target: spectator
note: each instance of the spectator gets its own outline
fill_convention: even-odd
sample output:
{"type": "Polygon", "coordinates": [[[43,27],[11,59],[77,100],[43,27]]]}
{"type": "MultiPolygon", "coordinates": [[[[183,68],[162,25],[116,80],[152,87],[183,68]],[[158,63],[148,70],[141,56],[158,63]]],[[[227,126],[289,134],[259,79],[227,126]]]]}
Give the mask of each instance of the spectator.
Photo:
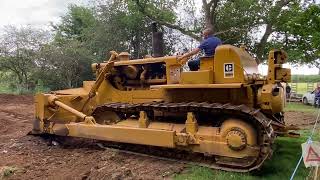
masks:
{"type": "Polygon", "coordinates": [[[319,103],[320,97],[320,85],[318,85],[316,89],[314,95],[315,93],[314,105],[315,107],[319,107],[320,103],[319,105],[320,101],[319,103]]]}
{"type": "Polygon", "coordinates": [[[289,99],[291,95],[291,88],[289,84],[287,82],[286,87],[286,98],[289,99]]]}

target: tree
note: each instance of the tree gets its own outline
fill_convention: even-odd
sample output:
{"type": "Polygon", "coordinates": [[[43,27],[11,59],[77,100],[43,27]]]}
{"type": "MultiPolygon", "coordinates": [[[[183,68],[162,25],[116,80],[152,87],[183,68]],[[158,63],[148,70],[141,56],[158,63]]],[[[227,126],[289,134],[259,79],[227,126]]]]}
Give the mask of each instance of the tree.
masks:
{"type": "Polygon", "coordinates": [[[101,4],[96,7],[98,23],[96,27],[92,29],[91,36],[91,41],[87,41],[89,45],[93,50],[99,57],[104,59],[107,53],[112,50],[121,51],[129,51],[131,57],[136,58],[142,57],[147,54],[150,49],[151,42],[151,38],[150,34],[151,30],[148,27],[149,21],[138,11],[134,10],[131,5],[123,2],[111,1],[106,4],[101,4]]]}
{"type": "Polygon", "coordinates": [[[33,86],[30,78],[36,66],[37,53],[40,49],[42,45],[48,42],[49,36],[47,32],[32,28],[28,26],[19,28],[12,26],[8,26],[4,28],[4,33],[0,41],[0,70],[4,71],[8,71],[13,73],[18,82],[19,86],[28,89],[33,86]]]}
{"type": "MultiPolygon", "coordinates": [[[[129,3],[134,2],[137,7],[137,9],[149,19],[169,28],[175,29],[186,35],[191,37],[197,40],[201,39],[199,34],[196,34],[198,27],[194,27],[191,30],[189,26],[186,27],[179,21],[177,11],[178,10],[173,7],[177,7],[177,3],[181,1],[177,0],[165,0],[167,1],[161,0],[128,0],[127,3],[129,3]]],[[[184,3],[185,5],[189,3],[190,4],[194,4],[192,0],[188,0],[187,3],[184,3]]],[[[197,19],[193,20],[196,21],[197,19]]]]}
{"type": "MultiPolygon", "coordinates": [[[[148,54],[151,54],[151,36],[151,26],[152,20],[146,17],[139,11],[134,3],[130,1],[122,1],[114,0],[99,4],[95,8],[94,7],[97,21],[96,25],[88,32],[87,36],[90,37],[85,43],[100,60],[105,59],[108,52],[112,50],[120,51],[127,51],[131,54],[131,58],[141,58],[148,54]]],[[[166,47],[167,52],[171,51],[171,44],[168,42],[166,47]]]]}
{"type": "Polygon", "coordinates": [[[61,17],[61,22],[57,24],[52,24],[54,31],[54,40],[41,48],[40,55],[40,60],[38,63],[39,67],[35,76],[42,80],[45,86],[49,87],[54,90],[57,89],[80,87],[83,81],[93,79],[91,67],[94,57],[94,52],[92,52],[88,45],[92,38],[92,34],[97,23],[97,20],[93,9],[87,7],[75,5],[70,5],[66,14],[61,17]]]}
{"type": "Polygon", "coordinates": [[[68,10],[67,14],[61,17],[61,23],[56,25],[52,24],[53,27],[56,32],[56,39],[54,40],[58,41],[61,39],[70,39],[77,40],[81,42],[82,42],[89,38],[91,38],[87,36],[87,32],[94,27],[96,23],[96,19],[93,10],[87,7],[75,5],[70,5],[68,9],[68,10]]]}
{"type": "Polygon", "coordinates": [[[75,40],[66,40],[62,43],[53,42],[42,47],[40,53],[39,53],[38,70],[35,76],[42,80],[45,86],[46,86],[53,90],[58,89],[78,87],[82,85],[82,81],[92,79],[93,77],[91,69],[91,65],[93,58],[90,51],[82,45],[79,41],[75,40]]]}
{"type": "Polygon", "coordinates": [[[167,27],[178,30],[182,33],[195,39],[200,40],[199,30],[205,27],[209,27],[213,29],[216,36],[219,36],[226,43],[238,45],[241,43],[245,43],[251,51],[255,53],[257,58],[261,60],[265,58],[266,53],[266,47],[268,47],[268,41],[273,34],[279,33],[279,26],[286,22],[283,22],[284,16],[290,12],[294,11],[297,7],[302,8],[313,4],[311,0],[300,2],[300,0],[246,0],[231,1],[217,0],[202,0],[202,12],[200,18],[194,18],[194,26],[190,26],[190,23],[185,26],[184,23],[179,16],[184,16],[184,14],[179,11],[182,9],[191,9],[190,5],[195,4],[193,0],[187,0],[188,3],[181,3],[181,1],[175,0],[133,0],[136,4],[142,13],[149,18],[167,27]],[[164,14],[172,13],[171,18],[167,19],[162,15],[163,6],[158,6],[159,3],[165,4],[166,13],[164,14]],[[179,3],[187,7],[173,9],[174,6],[169,5],[173,3],[179,3]],[[256,36],[257,32],[262,29],[264,29],[260,38],[256,36]]]}
{"type": "Polygon", "coordinates": [[[320,14],[320,5],[313,4],[305,8],[298,7],[297,6],[295,10],[283,17],[284,19],[281,21],[286,22],[280,25],[278,30],[281,37],[277,38],[278,41],[272,45],[276,46],[280,44],[289,50],[289,54],[291,58],[293,63],[302,64],[307,64],[315,66],[318,68],[320,68],[320,14]]]}
{"type": "Polygon", "coordinates": [[[108,52],[112,50],[123,51],[129,51],[129,52],[133,58],[140,58],[149,53],[151,49],[151,30],[148,26],[152,22],[136,9],[132,2],[127,3],[124,1],[113,0],[98,5],[92,8],[71,5],[66,15],[62,17],[62,22],[59,24],[54,26],[56,31],[56,42],[60,41],[61,39],[78,40],[95,55],[97,60],[101,60],[105,59],[108,52]]]}

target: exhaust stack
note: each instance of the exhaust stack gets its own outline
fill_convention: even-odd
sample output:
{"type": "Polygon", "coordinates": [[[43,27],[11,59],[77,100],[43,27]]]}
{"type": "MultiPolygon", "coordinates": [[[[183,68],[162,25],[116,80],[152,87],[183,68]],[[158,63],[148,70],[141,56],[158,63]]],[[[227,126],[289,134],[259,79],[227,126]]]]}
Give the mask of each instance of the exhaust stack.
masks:
{"type": "Polygon", "coordinates": [[[153,57],[162,57],[164,54],[164,47],[163,32],[158,31],[157,23],[155,22],[153,22],[152,25],[152,45],[153,57]]]}

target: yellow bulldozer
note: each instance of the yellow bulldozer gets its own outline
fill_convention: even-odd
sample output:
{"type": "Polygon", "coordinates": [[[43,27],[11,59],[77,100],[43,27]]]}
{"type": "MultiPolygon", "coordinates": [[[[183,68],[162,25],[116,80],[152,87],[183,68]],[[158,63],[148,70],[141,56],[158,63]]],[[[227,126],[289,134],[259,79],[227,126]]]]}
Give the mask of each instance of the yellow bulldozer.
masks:
{"type": "Polygon", "coordinates": [[[272,153],[272,145],[276,136],[288,134],[288,128],[285,124],[284,119],[285,94],[286,84],[291,78],[291,70],[281,67],[287,60],[287,54],[282,50],[270,50],[268,58],[268,76],[263,76],[258,73],[258,64],[243,47],[239,48],[231,45],[222,45],[217,47],[214,57],[202,57],[199,71],[183,71],[183,66],[176,56],[151,57],[131,60],[128,53],[117,53],[112,51],[109,60],[91,65],[96,77],[96,81],[84,81],[81,88],[61,90],[48,93],[40,93],[35,96],[35,118],[33,130],[33,134],[48,134],[95,139],[122,143],[162,147],[180,150],[203,155],[208,159],[214,168],[243,172],[260,168],[263,163],[272,153]]]}

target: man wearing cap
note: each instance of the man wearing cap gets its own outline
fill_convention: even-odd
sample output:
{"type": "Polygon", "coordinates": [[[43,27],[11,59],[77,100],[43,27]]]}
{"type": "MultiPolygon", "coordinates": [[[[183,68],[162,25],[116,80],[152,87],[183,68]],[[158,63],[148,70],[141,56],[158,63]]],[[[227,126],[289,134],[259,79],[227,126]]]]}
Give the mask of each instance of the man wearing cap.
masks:
{"type": "MultiPolygon", "coordinates": [[[[183,60],[187,60],[189,57],[199,53],[200,51],[204,51],[206,57],[207,56],[213,56],[215,52],[216,47],[222,44],[222,41],[218,38],[213,36],[213,32],[212,29],[208,28],[204,30],[203,29],[202,35],[204,39],[198,47],[187,53],[186,53],[177,59],[180,61],[183,60]]],[[[200,65],[200,58],[197,58],[188,62],[188,65],[191,71],[196,71],[199,69],[200,65]]]]}

